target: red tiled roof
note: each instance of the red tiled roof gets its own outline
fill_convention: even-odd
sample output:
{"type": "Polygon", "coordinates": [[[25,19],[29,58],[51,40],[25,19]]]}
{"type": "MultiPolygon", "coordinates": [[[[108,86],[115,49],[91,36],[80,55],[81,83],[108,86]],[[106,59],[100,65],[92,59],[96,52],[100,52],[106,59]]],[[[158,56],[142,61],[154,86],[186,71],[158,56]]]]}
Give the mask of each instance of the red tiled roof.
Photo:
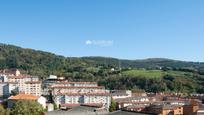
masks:
{"type": "Polygon", "coordinates": [[[19,94],[15,96],[11,96],[7,99],[12,100],[37,100],[39,97],[33,95],[23,94],[19,94]]]}
{"type": "Polygon", "coordinates": [[[97,84],[97,82],[61,82],[64,84],[97,84]]]}
{"type": "Polygon", "coordinates": [[[148,104],[155,103],[153,101],[149,101],[141,102],[137,102],[125,101],[121,101],[123,102],[118,102],[116,103],[123,104],[128,104],[126,103],[131,104],[148,104]]]}
{"type": "Polygon", "coordinates": [[[110,93],[59,93],[56,95],[61,95],[74,96],[81,96],[85,95],[86,96],[110,96],[110,93]]]}
{"type": "Polygon", "coordinates": [[[68,89],[81,88],[79,89],[83,88],[87,88],[100,89],[104,89],[106,87],[102,86],[52,86],[49,88],[64,88],[68,89]]]}
{"type": "Polygon", "coordinates": [[[5,74],[15,74],[16,71],[20,71],[17,69],[2,69],[4,70],[0,70],[0,73],[5,74]]]}

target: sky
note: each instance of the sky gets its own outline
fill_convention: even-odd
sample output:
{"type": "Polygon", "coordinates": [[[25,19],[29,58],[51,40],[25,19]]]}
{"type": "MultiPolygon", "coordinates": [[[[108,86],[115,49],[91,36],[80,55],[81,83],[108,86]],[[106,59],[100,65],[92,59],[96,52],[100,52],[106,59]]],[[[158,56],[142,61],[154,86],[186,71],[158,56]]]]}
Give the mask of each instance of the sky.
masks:
{"type": "Polygon", "coordinates": [[[59,55],[76,57],[87,56],[99,56],[112,57],[124,59],[166,58],[188,61],[199,61],[204,62],[204,0],[0,0],[0,43],[12,44],[25,48],[29,48],[51,52],[59,55]]]}

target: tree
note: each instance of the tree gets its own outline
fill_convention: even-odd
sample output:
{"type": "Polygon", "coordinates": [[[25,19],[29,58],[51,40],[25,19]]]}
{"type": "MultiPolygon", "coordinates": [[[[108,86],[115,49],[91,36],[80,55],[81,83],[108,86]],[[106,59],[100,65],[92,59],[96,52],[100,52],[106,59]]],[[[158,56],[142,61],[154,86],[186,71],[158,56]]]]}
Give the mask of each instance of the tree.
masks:
{"type": "Polygon", "coordinates": [[[116,106],[117,106],[115,101],[112,99],[111,100],[111,104],[109,108],[109,111],[112,112],[116,110],[116,106]]]}
{"type": "Polygon", "coordinates": [[[40,115],[43,111],[43,110],[42,106],[38,103],[34,101],[20,100],[21,101],[17,101],[13,108],[11,110],[11,115],[40,115]]]}
{"type": "Polygon", "coordinates": [[[12,95],[14,96],[18,94],[18,90],[16,89],[12,90],[11,91],[11,95],[12,95]]]}

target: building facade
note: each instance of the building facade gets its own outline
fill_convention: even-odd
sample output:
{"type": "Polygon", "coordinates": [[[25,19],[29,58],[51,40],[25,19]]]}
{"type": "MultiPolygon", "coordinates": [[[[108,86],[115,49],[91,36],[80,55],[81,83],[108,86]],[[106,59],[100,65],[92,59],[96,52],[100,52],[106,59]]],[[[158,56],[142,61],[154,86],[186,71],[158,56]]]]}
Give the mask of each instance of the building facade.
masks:
{"type": "Polygon", "coordinates": [[[12,92],[15,93],[17,93],[19,91],[18,88],[18,84],[14,82],[1,82],[0,85],[0,97],[7,98],[5,97],[9,97],[12,92]]]}
{"type": "Polygon", "coordinates": [[[30,94],[38,96],[41,96],[42,91],[41,90],[41,82],[39,81],[27,81],[29,82],[25,82],[25,94],[30,94]]]}
{"type": "Polygon", "coordinates": [[[65,83],[57,84],[56,84],[50,87],[52,89],[52,93],[54,97],[55,103],[60,106],[68,106],[66,107],[73,106],[77,106],[81,105],[94,106],[100,107],[106,109],[107,111],[110,105],[111,99],[111,98],[110,94],[108,90],[106,90],[104,86],[98,86],[96,82],[63,82],[65,83]]]}
{"type": "Polygon", "coordinates": [[[12,90],[18,93],[32,94],[38,96],[42,95],[41,94],[41,85],[42,83],[40,82],[38,77],[34,76],[27,75],[21,74],[19,70],[15,69],[10,69],[12,70],[0,70],[0,89],[3,89],[0,92],[0,96],[6,97],[10,95],[12,90]]]}

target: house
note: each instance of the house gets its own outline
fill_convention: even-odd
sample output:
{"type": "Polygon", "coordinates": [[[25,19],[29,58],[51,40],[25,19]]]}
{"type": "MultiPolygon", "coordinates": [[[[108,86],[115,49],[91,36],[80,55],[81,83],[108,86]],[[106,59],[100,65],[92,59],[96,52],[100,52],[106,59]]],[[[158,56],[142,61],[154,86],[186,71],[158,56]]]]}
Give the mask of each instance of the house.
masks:
{"type": "Polygon", "coordinates": [[[178,105],[164,104],[152,104],[154,105],[150,105],[150,106],[145,108],[144,112],[153,114],[166,115],[183,115],[183,106],[178,105]]]}
{"type": "Polygon", "coordinates": [[[21,74],[19,70],[17,69],[2,69],[4,70],[0,70],[0,74],[1,74],[9,76],[19,76],[21,74]]]}
{"type": "MultiPolygon", "coordinates": [[[[188,104],[183,106],[183,109],[184,109],[184,115],[192,115],[195,114],[197,111],[200,111],[198,113],[201,113],[203,107],[199,107],[199,103],[196,102],[195,100],[191,100],[191,102],[188,104]]],[[[203,110],[204,110],[204,109],[203,110]]],[[[204,111],[203,112],[204,112],[204,111]]]]}
{"type": "Polygon", "coordinates": [[[17,101],[22,100],[26,100],[35,101],[42,105],[42,106],[45,110],[46,106],[46,98],[41,96],[39,98],[39,96],[24,94],[19,94],[15,96],[10,96],[8,99],[8,108],[12,108],[17,101]]]}

